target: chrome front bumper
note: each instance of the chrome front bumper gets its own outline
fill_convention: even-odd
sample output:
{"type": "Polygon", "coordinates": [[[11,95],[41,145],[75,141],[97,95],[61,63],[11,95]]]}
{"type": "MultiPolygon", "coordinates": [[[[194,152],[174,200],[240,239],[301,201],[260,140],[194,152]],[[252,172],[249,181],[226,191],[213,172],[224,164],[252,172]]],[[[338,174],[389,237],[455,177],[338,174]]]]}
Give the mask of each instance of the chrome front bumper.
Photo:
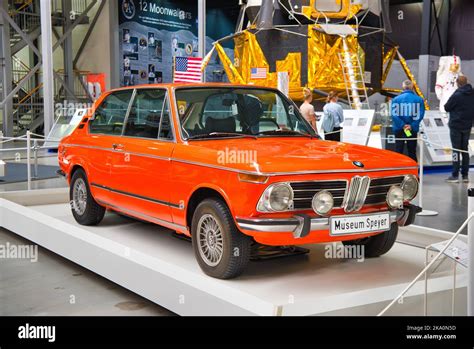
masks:
{"type": "MultiPolygon", "coordinates": [[[[312,218],[308,215],[295,215],[291,218],[283,219],[262,219],[258,218],[254,219],[249,219],[237,218],[237,223],[240,229],[251,231],[266,233],[287,233],[291,232],[295,238],[301,238],[306,236],[313,231],[327,231],[330,227],[329,218],[325,217],[312,218]]],[[[412,205],[407,205],[403,209],[390,211],[390,223],[396,223],[400,226],[404,226],[412,224],[415,216],[421,210],[419,207],[412,205]]],[[[381,212],[374,212],[374,214],[379,213],[383,213],[381,212]]]]}

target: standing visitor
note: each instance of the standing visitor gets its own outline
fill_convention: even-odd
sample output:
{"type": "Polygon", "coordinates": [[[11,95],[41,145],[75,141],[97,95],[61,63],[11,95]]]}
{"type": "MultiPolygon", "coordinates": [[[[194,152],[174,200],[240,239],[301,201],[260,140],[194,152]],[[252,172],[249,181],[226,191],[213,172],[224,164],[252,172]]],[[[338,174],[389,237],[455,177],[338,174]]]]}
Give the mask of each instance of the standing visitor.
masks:
{"type": "Polygon", "coordinates": [[[453,148],[465,151],[466,152],[453,151],[453,168],[452,175],[446,181],[451,183],[455,183],[459,182],[459,172],[461,172],[463,182],[468,183],[469,179],[470,153],[468,153],[469,147],[469,143],[474,115],[474,91],[471,85],[465,76],[459,76],[456,81],[458,88],[445,104],[444,108],[449,114],[449,123],[451,143],[453,148]]]}
{"type": "Polygon", "coordinates": [[[316,120],[316,116],[314,106],[310,103],[312,103],[313,97],[312,91],[308,88],[304,88],[304,102],[300,107],[300,111],[303,116],[313,128],[313,129],[317,131],[316,120]]]}
{"type": "Polygon", "coordinates": [[[338,102],[338,96],[336,92],[332,91],[328,95],[326,104],[323,109],[324,117],[322,126],[324,130],[325,134],[325,140],[329,140],[341,142],[342,123],[344,122],[343,108],[338,102]]]}
{"type": "Polygon", "coordinates": [[[393,124],[392,126],[394,134],[396,138],[396,152],[404,155],[405,143],[407,147],[409,157],[416,161],[417,161],[417,137],[419,130],[419,126],[425,114],[425,108],[423,99],[416,94],[413,90],[414,88],[413,83],[409,80],[404,81],[402,86],[403,92],[392,100],[391,107],[393,124]]]}

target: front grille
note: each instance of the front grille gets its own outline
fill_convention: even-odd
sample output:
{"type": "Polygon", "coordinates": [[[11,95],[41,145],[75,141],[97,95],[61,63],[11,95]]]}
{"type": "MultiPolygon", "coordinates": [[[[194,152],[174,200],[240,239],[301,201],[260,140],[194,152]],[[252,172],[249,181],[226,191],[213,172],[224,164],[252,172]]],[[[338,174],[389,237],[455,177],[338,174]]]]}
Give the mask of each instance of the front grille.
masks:
{"type": "Polygon", "coordinates": [[[388,177],[384,178],[372,179],[370,187],[365,201],[365,205],[373,205],[382,204],[386,203],[386,198],[389,190],[393,185],[401,186],[405,177],[403,176],[399,176],[395,177],[388,177]]]}
{"type": "Polygon", "coordinates": [[[341,180],[334,181],[318,181],[296,182],[290,183],[291,186],[294,192],[294,210],[303,210],[312,209],[312,200],[315,194],[321,191],[326,190],[332,194],[334,199],[335,207],[342,207],[347,186],[347,181],[341,180]]]}
{"type": "Polygon", "coordinates": [[[394,185],[401,186],[405,176],[390,177],[371,179],[367,177],[356,176],[351,179],[351,183],[350,187],[347,180],[293,182],[290,185],[294,192],[294,210],[312,210],[312,200],[315,194],[323,190],[328,190],[333,196],[336,209],[344,207],[346,212],[351,212],[358,211],[365,205],[376,205],[385,204],[387,195],[390,187],[394,185]]]}
{"type": "Polygon", "coordinates": [[[364,204],[367,196],[367,194],[370,188],[371,179],[366,176],[364,177],[356,176],[352,178],[344,208],[346,212],[351,212],[360,210],[364,204]]]}

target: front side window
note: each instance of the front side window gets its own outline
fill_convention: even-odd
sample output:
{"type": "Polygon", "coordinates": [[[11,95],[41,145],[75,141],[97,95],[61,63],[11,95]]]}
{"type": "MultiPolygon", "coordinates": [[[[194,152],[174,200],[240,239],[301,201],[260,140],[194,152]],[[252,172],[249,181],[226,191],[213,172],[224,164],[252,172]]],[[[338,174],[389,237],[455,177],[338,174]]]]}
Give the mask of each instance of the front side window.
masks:
{"type": "Polygon", "coordinates": [[[166,96],[166,90],[148,89],[137,90],[135,98],[132,104],[125,128],[124,135],[126,136],[144,138],[157,139],[164,107],[164,104],[166,96]]]}
{"type": "Polygon", "coordinates": [[[252,88],[230,88],[190,88],[180,89],[175,92],[180,119],[181,127],[184,138],[200,138],[224,136],[253,136],[257,137],[272,136],[316,136],[310,125],[304,119],[294,105],[275,90],[252,88]]]}
{"type": "Polygon", "coordinates": [[[95,112],[93,118],[90,123],[90,133],[96,134],[117,135],[121,135],[124,123],[129,106],[130,100],[134,90],[125,90],[112,93],[105,98],[95,112]]]}

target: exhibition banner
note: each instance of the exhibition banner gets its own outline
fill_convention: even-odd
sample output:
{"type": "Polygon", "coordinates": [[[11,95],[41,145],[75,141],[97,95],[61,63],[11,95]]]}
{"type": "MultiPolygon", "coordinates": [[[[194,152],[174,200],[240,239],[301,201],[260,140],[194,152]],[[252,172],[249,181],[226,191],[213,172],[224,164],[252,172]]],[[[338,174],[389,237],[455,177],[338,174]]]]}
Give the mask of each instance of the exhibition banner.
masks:
{"type": "Polygon", "coordinates": [[[129,86],[150,83],[172,82],[173,65],[174,57],[196,57],[198,53],[198,27],[197,16],[198,9],[197,1],[175,0],[171,1],[163,0],[120,0],[119,7],[120,52],[121,66],[121,86],[129,86]]]}

